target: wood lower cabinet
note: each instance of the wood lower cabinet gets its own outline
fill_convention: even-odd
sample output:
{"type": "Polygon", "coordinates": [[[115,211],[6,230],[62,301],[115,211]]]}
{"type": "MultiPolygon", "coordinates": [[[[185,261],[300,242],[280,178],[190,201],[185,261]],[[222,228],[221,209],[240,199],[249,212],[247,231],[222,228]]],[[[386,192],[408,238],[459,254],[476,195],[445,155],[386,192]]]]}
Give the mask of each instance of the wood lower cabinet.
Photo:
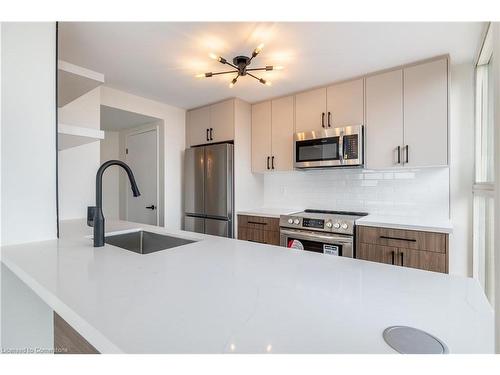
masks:
{"type": "Polygon", "coordinates": [[[377,262],[444,273],[448,273],[448,235],[440,233],[372,227],[363,227],[361,226],[357,228],[356,249],[356,258],[377,262]]]}
{"type": "Polygon", "coordinates": [[[256,216],[238,215],[238,239],[267,244],[276,245],[280,246],[279,222],[279,218],[272,218],[256,216]]]}
{"type": "Polygon", "coordinates": [[[99,352],[87,341],[69,324],[62,318],[58,314],[54,312],[54,344],[55,354],[99,354],[99,352]]]}

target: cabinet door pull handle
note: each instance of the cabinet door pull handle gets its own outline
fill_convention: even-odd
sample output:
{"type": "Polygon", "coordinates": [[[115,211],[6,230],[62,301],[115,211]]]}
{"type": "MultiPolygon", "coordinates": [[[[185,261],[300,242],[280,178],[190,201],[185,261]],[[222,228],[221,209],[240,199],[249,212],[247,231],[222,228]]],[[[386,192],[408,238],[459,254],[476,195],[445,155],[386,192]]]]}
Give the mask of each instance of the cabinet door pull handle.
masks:
{"type": "Polygon", "coordinates": [[[269,171],[270,167],[270,158],[268,155],[267,160],[267,168],[269,171]]]}
{"type": "Polygon", "coordinates": [[[396,237],[384,236],[383,235],[379,236],[380,239],[397,240],[411,242],[415,242],[418,240],[414,239],[402,238],[396,237]]]}
{"type": "Polygon", "coordinates": [[[392,260],[391,258],[392,264],[393,266],[395,263],[395,251],[392,251],[391,254],[392,260]]]}
{"type": "Polygon", "coordinates": [[[325,128],[325,114],[326,113],[322,112],[322,127],[325,128]]]}
{"type": "Polygon", "coordinates": [[[210,141],[213,141],[213,128],[210,128],[210,141]]]}
{"type": "Polygon", "coordinates": [[[207,127],[206,132],[206,140],[209,141],[210,141],[209,136],[209,130],[207,127]]]}
{"type": "Polygon", "coordinates": [[[271,159],[271,169],[275,170],[274,169],[274,156],[272,156],[271,159]]]}
{"type": "Polygon", "coordinates": [[[397,164],[401,164],[401,146],[398,146],[397,149],[397,164]]]}
{"type": "Polygon", "coordinates": [[[409,146],[407,145],[405,146],[406,152],[406,163],[409,163],[409,146]]]}
{"type": "Polygon", "coordinates": [[[247,221],[248,224],[264,225],[267,225],[267,223],[252,221],[247,221]]]}
{"type": "Polygon", "coordinates": [[[404,253],[402,252],[400,252],[401,264],[401,266],[404,266],[404,253]]]}
{"type": "Polygon", "coordinates": [[[329,110],[328,115],[328,119],[327,123],[329,128],[331,127],[331,113],[329,110]]]}

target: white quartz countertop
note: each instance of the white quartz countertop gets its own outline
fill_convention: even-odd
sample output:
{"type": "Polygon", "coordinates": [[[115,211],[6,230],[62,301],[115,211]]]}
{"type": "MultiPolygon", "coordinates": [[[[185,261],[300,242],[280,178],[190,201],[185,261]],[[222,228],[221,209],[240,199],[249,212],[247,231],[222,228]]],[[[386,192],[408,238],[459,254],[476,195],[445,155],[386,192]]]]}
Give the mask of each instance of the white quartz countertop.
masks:
{"type": "Polygon", "coordinates": [[[278,218],[282,215],[289,215],[303,210],[300,208],[282,208],[266,207],[257,208],[253,209],[238,211],[237,214],[242,215],[256,216],[267,217],[278,218]]]}
{"type": "Polygon", "coordinates": [[[365,226],[384,227],[389,228],[410,230],[435,232],[444,233],[452,233],[453,228],[449,219],[442,219],[430,217],[421,218],[417,217],[397,216],[393,216],[373,214],[370,214],[357,220],[356,221],[356,225],[365,226]]]}
{"type": "Polygon", "coordinates": [[[394,353],[382,338],[383,329],[392,325],[409,325],[429,332],[445,342],[452,353],[492,353],[494,346],[493,312],[478,283],[472,279],[284,248],[123,222],[106,222],[108,232],[138,228],[200,240],[195,243],[146,255],[141,255],[109,245],[93,249],[85,221],[67,221],[61,224],[62,239],[3,247],[1,251],[2,262],[41,297],[50,306],[101,352],[160,353],[394,353]]]}

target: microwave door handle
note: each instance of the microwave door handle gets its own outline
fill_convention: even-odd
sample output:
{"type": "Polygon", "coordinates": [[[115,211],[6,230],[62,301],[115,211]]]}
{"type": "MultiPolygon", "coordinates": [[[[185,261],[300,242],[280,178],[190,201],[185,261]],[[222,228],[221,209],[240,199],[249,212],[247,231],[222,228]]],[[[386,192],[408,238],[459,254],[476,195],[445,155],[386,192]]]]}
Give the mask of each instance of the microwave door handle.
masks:
{"type": "Polygon", "coordinates": [[[338,149],[339,155],[339,159],[341,164],[343,164],[344,160],[343,154],[344,146],[344,139],[343,135],[340,135],[339,138],[339,151],[338,149]]]}

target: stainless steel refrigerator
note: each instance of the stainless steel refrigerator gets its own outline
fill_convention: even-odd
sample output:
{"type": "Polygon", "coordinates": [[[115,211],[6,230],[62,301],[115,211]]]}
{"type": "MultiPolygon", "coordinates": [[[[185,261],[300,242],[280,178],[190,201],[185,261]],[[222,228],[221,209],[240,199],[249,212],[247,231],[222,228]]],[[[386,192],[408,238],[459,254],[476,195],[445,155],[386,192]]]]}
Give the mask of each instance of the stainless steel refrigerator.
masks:
{"type": "Polygon", "coordinates": [[[185,168],[184,172],[185,180],[185,207],[184,230],[232,238],[234,234],[233,222],[234,210],[233,194],[234,190],[233,171],[233,144],[218,144],[202,146],[186,149],[185,154],[185,168]]]}

